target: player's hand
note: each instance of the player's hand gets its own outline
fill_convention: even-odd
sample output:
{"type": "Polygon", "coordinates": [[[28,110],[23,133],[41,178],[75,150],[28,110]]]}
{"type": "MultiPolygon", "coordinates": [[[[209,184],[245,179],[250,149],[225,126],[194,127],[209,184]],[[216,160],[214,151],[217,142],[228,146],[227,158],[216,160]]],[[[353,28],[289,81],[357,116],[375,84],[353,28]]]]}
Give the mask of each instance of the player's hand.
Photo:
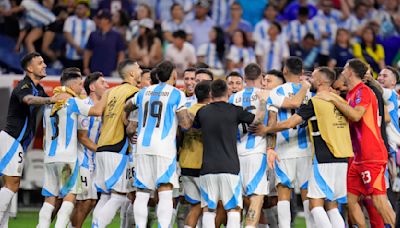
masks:
{"type": "Polygon", "coordinates": [[[248,129],[249,131],[250,132],[251,132],[258,136],[265,136],[268,132],[268,131],[270,128],[262,124],[257,124],[259,125],[250,125],[248,129]]]}
{"type": "Polygon", "coordinates": [[[321,92],[316,95],[316,99],[317,98],[330,102],[331,102],[336,98],[329,92],[323,91],[325,92],[321,92]]]}
{"type": "Polygon", "coordinates": [[[307,80],[302,80],[301,83],[302,87],[304,87],[308,89],[312,88],[311,87],[311,83],[307,80]]]}
{"type": "Polygon", "coordinates": [[[59,101],[65,100],[71,97],[69,94],[65,93],[60,93],[62,94],[54,95],[51,97],[50,98],[50,103],[55,103],[59,101]]]}
{"type": "Polygon", "coordinates": [[[274,169],[275,167],[275,160],[279,160],[277,161],[280,162],[280,158],[279,158],[277,153],[276,151],[272,149],[268,149],[267,152],[267,161],[269,169],[274,169]]]}
{"type": "Polygon", "coordinates": [[[256,94],[259,99],[263,101],[266,101],[268,99],[270,92],[270,90],[260,89],[262,90],[257,91],[256,94]]]}
{"type": "Polygon", "coordinates": [[[130,136],[129,140],[131,144],[136,144],[137,142],[137,134],[136,133],[131,137],[130,136]]]}
{"type": "Polygon", "coordinates": [[[90,74],[90,69],[88,68],[84,68],[84,72],[83,70],[84,75],[86,75],[86,76],[90,74]]]}

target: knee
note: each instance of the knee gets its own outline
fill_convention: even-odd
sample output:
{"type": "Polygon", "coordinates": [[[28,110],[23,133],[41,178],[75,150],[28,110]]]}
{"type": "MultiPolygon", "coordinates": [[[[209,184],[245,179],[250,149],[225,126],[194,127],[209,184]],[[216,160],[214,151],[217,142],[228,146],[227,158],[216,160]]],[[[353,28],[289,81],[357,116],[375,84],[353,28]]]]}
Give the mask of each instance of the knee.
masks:
{"type": "Polygon", "coordinates": [[[5,187],[14,192],[14,193],[18,192],[20,186],[20,182],[19,178],[11,178],[13,179],[8,179],[5,183],[5,187]]]}

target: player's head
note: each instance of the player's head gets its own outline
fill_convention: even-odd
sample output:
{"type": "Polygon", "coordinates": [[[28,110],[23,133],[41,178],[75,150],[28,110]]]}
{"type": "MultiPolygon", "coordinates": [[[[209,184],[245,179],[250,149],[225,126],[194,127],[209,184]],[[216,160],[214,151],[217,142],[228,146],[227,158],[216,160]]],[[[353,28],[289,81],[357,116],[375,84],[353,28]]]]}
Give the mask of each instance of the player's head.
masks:
{"type": "Polygon", "coordinates": [[[78,95],[80,95],[82,92],[83,84],[82,80],[82,76],[79,68],[74,67],[70,67],[63,70],[60,78],[60,82],[62,86],[64,86],[68,87],[78,95]]]}
{"type": "Polygon", "coordinates": [[[177,48],[182,49],[186,40],[186,38],[187,36],[185,31],[183,30],[178,30],[174,32],[173,31],[172,37],[173,35],[173,43],[177,48]]]}
{"type": "Polygon", "coordinates": [[[195,91],[195,93],[197,100],[198,103],[203,104],[209,103],[211,98],[211,92],[210,94],[211,88],[211,81],[202,81],[197,84],[194,91],[195,91]]]}
{"type": "Polygon", "coordinates": [[[303,23],[307,21],[309,16],[309,11],[308,6],[301,6],[300,8],[299,6],[298,15],[298,20],[303,23]]]}
{"type": "Polygon", "coordinates": [[[40,80],[42,78],[46,77],[47,73],[46,74],[46,69],[47,65],[45,64],[43,59],[41,55],[36,52],[32,52],[27,54],[21,59],[21,66],[29,77],[34,77],[40,80]]]}
{"type": "Polygon", "coordinates": [[[368,70],[368,66],[360,60],[358,59],[350,59],[346,64],[342,73],[343,78],[348,86],[349,84],[350,86],[349,82],[354,81],[352,82],[361,81],[364,77],[365,75],[368,70]]]}
{"type": "Polygon", "coordinates": [[[217,79],[211,83],[211,95],[213,100],[228,100],[228,89],[227,85],[225,81],[221,79],[217,79]]]}
{"type": "Polygon", "coordinates": [[[201,81],[206,80],[213,81],[214,79],[212,72],[207,69],[203,68],[199,69],[197,69],[195,75],[195,80],[196,84],[200,82],[201,81]]]}
{"type": "Polygon", "coordinates": [[[157,74],[156,68],[153,68],[150,72],[151,85],[159,84],[160,81],[159,80],[157,74]]]}
{"type": "Polygon", "coordinates": [[[284,65],[283,69],[283,73],[285,77],[285,78],[290,75],[296,76],[300,76],[302,74],[303,68],[303,62],[301,58],[292,56],[288,58],[287,58],[284,65]]]}
{"type": "Polygon", "coordinates": [[[273,70],[275,69],[268,71],[264,77],[263,84],[264,89],[266,89],[271,90],[280,85],[286,82],[282,72],[277,70],[273,70]]]}
{"type": "Polygon", "coordinates": [[[208,69],[211,67],[209,65],[203,62],[197,62],[194,67],[196,69],[208,69]]]}
{"type": "Polygon", "coordinates": [[[228,94],[229,96],[233,94],[242,90],[244,85],[243,83],[243,79],[239,72],[235,71],[231,71],[226,77],[226,81],[228,86],[228,94]]]}
{"type": "Polygon", "coordinates": [[[183,78],[185,93],[189,95],[193,94],[196,85],[195,78],[196,69],[194,68],[188,68],[184,71],[183,76],[183,78]]]}
{"type": "Polygon", "coordinates": [[[387,66],[379,73],[378,80],[379,82],[384,88],[393,89],[397,86],[396,85],[399,80],[399,75],[398,71],[394,68],[389,66],[387,66]]]}
{"type": "Polygon", "coordinates": [[[255,63],[251,63],[247,65],[244,70],[244,78],[246,83],[249,84],[249,83],[254,85],[251,86],[261,87],[262,83],[262,71],[259,65],[255,63]]]}
{"type": "Polygon", "coordinates": [[[138,88],[143,88],[147,87],[151,85],[151,79],[150,72],[152,72],[148,69],[143,69],[141,74],[140,85],[139,83],[138,88]]]}
{"type": "Polygon", "coordinates": [[[86,93],[89,97],[92,94],[96,95],[98,99],[102,99],[101,98],[104,93],[109,87],[109,86],[102,73],[100,72],[92,72],[94,73],[90,73],[85,79],[83,84],[86,93]]]}
{"type": "Polygon", "coordinates": [[[334,82],[335,82],[336,78],[335,72],[327,67],[319,67],[313,71],[310,79],[311,85],[312,85],[311,90],[317,91],[321,86],[325,86],[327,88],[331,87],[334,82]]]}
{"type": "Polygon", "coordinates": [[[341,97],[345,99],[347,94],[348,90],[347,84],[345,83],[344,78],[342,75],[343,69],[343,67],[335,67],[334,70],[335,70],[336,78],[335,82],[332,84],[332,88],[334,89],[336,94],[341,96],[341,97]]]}
{"type": "Polygon", "coordinates": [[[175,69],[175,67],[173,63],[169,61],[164,61],[159,64],[156,66],[157,76],[160,82],[171,82],[168,84],[174,84],[177,77],[177,73],[175,69]]]}
{"type": "Polygon", "coordinates": [[[128,59],[123,61],[119,64],[119,65],[117,69],[120,77],[125,81],[135,86],[139,84],[140,83],[141,75],[142,70],[137,62],[128,59]]]}

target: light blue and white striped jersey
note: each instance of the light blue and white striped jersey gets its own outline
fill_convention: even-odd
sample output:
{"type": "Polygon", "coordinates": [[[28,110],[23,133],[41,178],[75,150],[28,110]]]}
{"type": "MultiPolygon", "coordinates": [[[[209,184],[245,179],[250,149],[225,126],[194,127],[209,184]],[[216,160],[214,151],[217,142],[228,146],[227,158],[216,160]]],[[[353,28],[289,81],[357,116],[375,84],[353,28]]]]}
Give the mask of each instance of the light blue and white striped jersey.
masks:
{"type": "Polygon", "coordinates": [[[185,20],[183,21],[179,24],[177,24],[174,20],[170,19],[171,20],[163,21],[161,26],[163,32],[170,32],[172,33],[179,30],[182,30],[186,32],[186,34],[192,34],[192,29],[189,24],[185,20]]]}
{"type": "Polygon", "coordinates": [[[205,57],[205,63],[209,65],[211,69],[212,68],[219,69],[223,69],[223,67],[222,63],[218,57],[218,55],[216,49],[216,45],[213,43],[205,43],[207,44],[203,44],[198,48],[197,55],[199,57],[205,57]]]}
{"type": "Polygon", "coordinates": [[[263,61],[261,66],[264,71],[268,71],[273,69],[280,70],[282,69],[283,60],[291,55],[290,54],[289,47],[286,41],[287,40],[281,39],[282,37],[281,35],[274,41],[272,41],[268,38],[264,40],[261,42],[257,43],[255,52],[257,57],[258,55],[262,60],[263,61]]]}
{"type": "Polygon", "coordinates": [[[186,108],[189,108],[193,105],[197,103],[197,99],[195,95],[193,94],[192,96],[188,97],[186,97],[186,105],[185,103],[186,108]]]}
{"type": "Polygon", "coordinates": [[[242,61],[243,61],[243,67],[239,69],[233,69],[241,73],[242,76],[244,73],[244,67],[251,63],[256,63],[255,51],[254,50],[252,47],[246,47],[242,48],[235,45],[231,45],[229,51],[229,52],[226,58],[236,64],[242,61]]]}
{"type": "MultiPolygon", "coordinates": [[[[88,137],[93,143],[97,144],[99,136],[100,136],[101,122],[101,117],[91,116],[90,117],[82,115],[79,115],[78,120],[78,130],[84,130],[88,131],[88,137]]],[[[81,166],[88,169],[93,170],[95,169],[95,153],[87,148],[82,144],[78,142],[78,158],[81,166]]],[[[94,105],[93,101],[88,97],[83,100],[85,104],[90,105],[94,105]]]]}
{"type": "MultiPolygon", "coordinates": [[[[303,157],[307,156],[311,156],[311,148],[306,128],[304,127],[296,126],[295,128],[282,131],[277,133],[277,141],[275,149],[281,159],[303,157]]],[[[270,92],[270,96],[267,103],[269,111],[273,111],[278,113],[277,118],[278,122],[284,121],[291,117],[292,115],[296,113],[296,109],[285,109],[281,108],[285,98],[289,98],[298,93],[301,88],[301,84],[297,84],[289,82],[284,84],[277,87],[270,92]]],[[[312,96],[311,92],[307,92],[307,94],[304,100],[305,104],[312,96]]]]}
{"type": "MultiPolygon", "coordinates": [[[[246,124],[241,124],[243,125],[239,125],[239,128],[237,140],[237,148],[239,156],[245,156],[250,154],[261,153],[266,153],[266,137],[255,136],[254,134],[248,132],[246,124]]],[[[229,103],[242,107],[246,110],[254,114],[258,112],[260,108],[260,101],[256,93],[259,89],[252,87],[246,87],[245,89],[236,93],[231,95],[229,99],[229,103]]],[[[264,120],[264,124],[268,124],[267,123],[268,116],[264,120]]]]}
{"type": "Polygon", "coordinates": [[[78,98],[71,98],[65,103],[64,107],[59,110],[55,116],[51,117],[52,105],[46,106],[43,117],[44,129],[44,150],[45,154],[44,163],[52,163],[56,162],[71,163],[76,163],[78,156],[78,141],[77,137],[78,121],[78,116],[83,115],[87,116],[91,106],[87,104],[82,100],[78,98]]]}
{"type": "MultiPolygon", "coordinates": [[[[68,17],[65,22],[64,25],[63,31],[66,32],[70,33],[75,43],[79,44],[79,46],[83,49],[85,48],[90,35],[90,34],[96,30],[96,28],[95,24],[91,19],[87,18],[81,19],[79,18],[75,15],[68,17]]],[[[66,58],[72,60],[76,60],[83,59],[83,56],[77,54],[77,51],[71,45],[67,43],[66,48],[66,58]]]]}
{"type": "Polygon", "coordinates": [[[318,13],[312,20],[317,24],[317,28],[319,29],[320,33],[325,33],[329,34],[329,38],[322,38],[321,36],[320,49],[320,53],[324,55],[329,55],[331,46],[335,43],[337,29],[339,24],[341,20],[341,14],[340,12],[336,10],[332,10],[331,14],[328,15],[324,14],[320,9],[318,13]]]}
{"type": "Polygon", "coordinates": [[[294,20],[289,22],[289,23],[284,30],[285,32],[286,30],[286,35],[290,43],[300,43],[305,35],[308,33],[313,33],[316,40],[320,39],[320,37],[317,23],[311,20],[306,20],[308,21],[304,24],[300,23],[300,21],[298,20],[294,20]]]}
{"type": "Polygon", "coordinates": [[[40,4],[36,1],[32,0],[23,0],[20,5],[20,6],[24,8],[24,16],[20,22],[20,28],[22,29],[26,28],[28,24],[33,27],[43,27],[48,25],[56,20],[56,18],[52,11],[40,4]]]}
{"type": "Polygon", "coordinates": [[[388,143],[390,147],[391,153],[396,153],[398,148],[400,144],[400,137],[399,116],[399,101],[398,103],[399,96],[395,90],[393,89],[388,89],[384,88],[383,91],[383,98],[391,119],[391,122],[386,126],[386,130],[388,137],[388,143]]]}
{"type": "Polygon", "coordinates": [[[268,32],[268,30],[271,24],[271,22],[270,22],[264,18],[255,25],[254,35],[254,39],[256,43],[258,42],[262,42],[269,37],[268,32]]]}
{"type": "Polygon", "coordinates": [[[141,90],[131,99],[132,103],[138,107],[138,127],[137,154],[157,155],[169,158],[173,158],[177,155],[176,142],[176,134],[178,126],[178,121],[176,113],[181,110],[185,109],[186,99],[185,94],[180,90],[172,86],[165,83],[162,83],[148,87],[141,90]]]}
{"type": "Polygon", "coordinates": [[[354,15],[353,14],[349,16],[349,17],[345,22],[341,24],[341,27],[346,29],[351,32],[355,32],[359,29],[366,25],[370,19],[366,18],[359,19],[354,15]]]}
{"type": "Polygon", "coordinates": [[[230,10],[231,4],[235,1],[233,0],[215,0],[217,1],[212,1],[212,9],[211,13],[212,18],[215,23],[215,25],[222,26],[224,26],[226,22],[230,19],[230,10]]]}

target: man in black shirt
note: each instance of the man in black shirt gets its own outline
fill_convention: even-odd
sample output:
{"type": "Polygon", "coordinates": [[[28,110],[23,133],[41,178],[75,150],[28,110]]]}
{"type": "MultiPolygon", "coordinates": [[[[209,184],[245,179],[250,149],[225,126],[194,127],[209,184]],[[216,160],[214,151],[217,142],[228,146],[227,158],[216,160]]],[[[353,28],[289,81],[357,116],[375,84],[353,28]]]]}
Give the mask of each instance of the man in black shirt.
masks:
{"type": "MultiPolygon", "coordinates": [[[[347,157],[352,155],[351,139],[348,128],[348,123],[345,118],[331,103],[313,98],[306,104],[301,105],[297,113],[286,120],[270,127],[258,126],[257,135],[264,135],[268,133],[281,131],[295,127],[305,121],[309,121],[308,124],[312,131],[311,135],[314,148],[314,156],[312,173],[309,180],[307,197],[310,198],[311,212],[315,221],[316,227],[345,227],[344,221],[337,208],[337,203],[346,198],[347,157]],[[338,155],[332,147],[347,148],[347,150],[338,155]],[[328,122],[330,127],[329,129],[319,126],[328,126],[323,122],[328,122]],[[335,141],[331,138],[337,138],[338,134],[342,137],[335,141]],[[346,147],[341,147],[337,145],[337,141],[342,145],[346,145],[346,147]],[[325,141],[329,138],[329,144],[325,141]],[[329,200],[325,204],[325,199],[329,200]],[[315,105],[319,105],[316,109],[315,105]],[[348,133],[343,135],[343,132],[348,133]],[[325,206],[327,213],[324,209],[325,206]]],[[[324,91],[329,91],[332,84],[335,80],[335,73],[327,67],[322,67],[314,70],[311,79],[313,88],[317,90],[317,94],[324,91]]]]}
{"type": "Polygon", "coordinates": [[[21,65],[27,75],[19,82],[12,92],[10,99],[6,126],[0,133],[0,173],[3,177],[4,182],[4,186],[0,191],[0,224],[3,225],[7,224],[8,218],[8,209],[11,199],[18,190],[23,167],[24,153],[29,145],[35,133],[36,121],[36,117],[40,105],[54,103],[62,97],[48,97],[39,83],[41,79],[46,76],[46,65],[40,54],[34,52],[27,54],[21,61],[21,65]]]}
{"type": "Polygon", "coordinates": [[[266,92],[257,94],[259,96],[261,105],[260,110],[262,110],[255,115],[244,110],[240,107],[227,103],[228,99],[228,93],[227,84],[222,80],[216,80],[211,85],[211,94],[213,102],[198,111],[194,121],[194,126],[201,128],[203,144],[203,160],[200,175],[201,204],[203,209],[203,226],[207,228],[210,227],[215,227],[215,210],[220,199],[228,213],[228,220],[227,227],[240,227],[240,210],[242,206],[242,188],[239,174],[240,168],[239,160],[237,152],[237,143],[236,141],[238,125],[242,123],[246,124],[261,123],[265,115],[267,94],[266,92]]]}

